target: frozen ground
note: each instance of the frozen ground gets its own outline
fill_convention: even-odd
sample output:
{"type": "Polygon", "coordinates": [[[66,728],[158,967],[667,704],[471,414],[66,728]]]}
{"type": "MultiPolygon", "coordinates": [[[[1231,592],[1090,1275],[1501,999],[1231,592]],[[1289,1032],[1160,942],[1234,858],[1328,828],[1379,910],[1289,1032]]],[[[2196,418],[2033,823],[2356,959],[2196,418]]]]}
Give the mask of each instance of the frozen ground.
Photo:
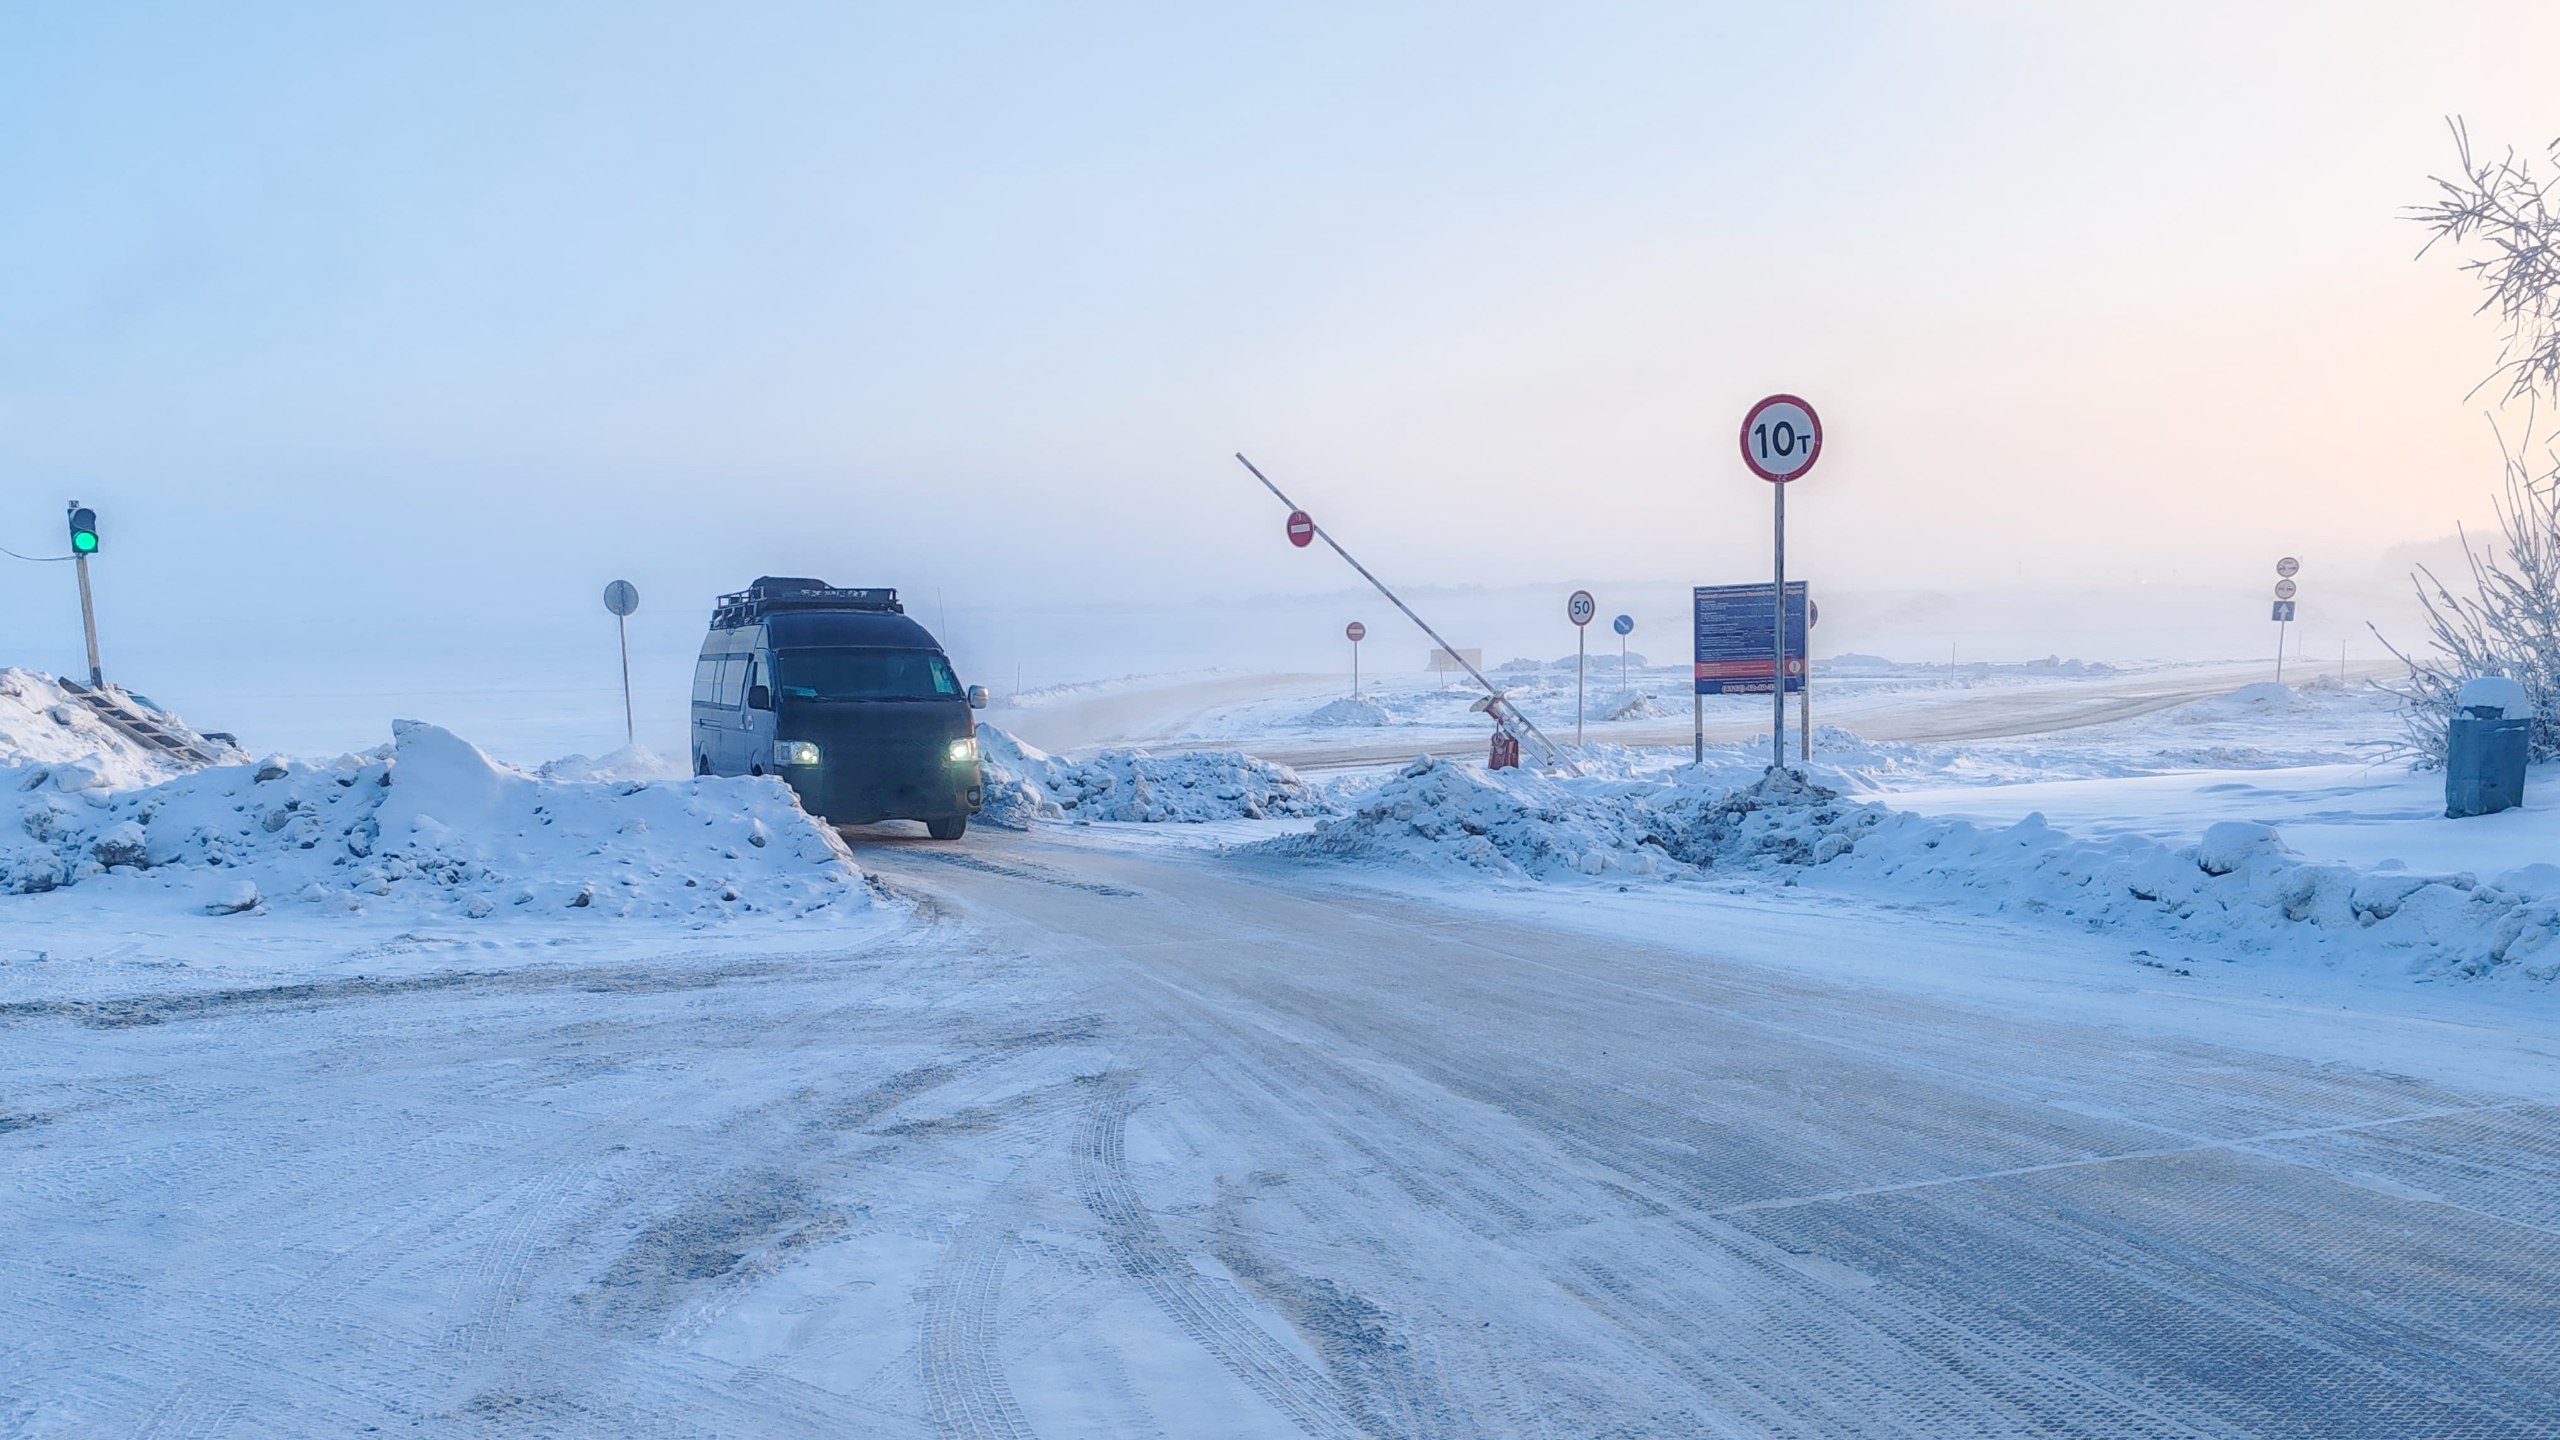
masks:
{"type": "MultiPolygon", "coordinates": [[[[1417,749],[1478,757],[1463,699],[1406,679],[1381,688],[1382,725],[1315,681],[1220,675],[1116,682],[991,717],[1057,757],[1020,753],[1027,829],[936,845],[891,826],[852,832],[847,901],[732,918],[688,903],[472,908],[490,886],[401,879],[362,912],[304,901],[204,914],[202,855],[0,901],[0,1435],[1895,1435],[2560,1435],[2560,1000],[2526,942],[2512,964],[2408,963],[2491,913],[2542,928],[2549,810],[2478,823],[2431,820],[2420,779],[2364,758],[2390,717],[2357,691],[2244,691],[2254,672],[2054,665],[1950,679],[1913,666],[1827,678],[1815,775],[1841,798],[1742,814],[1716,808],[1758,769],[1738,703],[1705,771],[1688,772],[1686,698],[1596,733],[1580,780],[1486,783],[1465,763],[1399,773],[1417,749]]],[[[473,781],[578,819],[576,845],[541,846],[538,820],[398,830],[436,855],[555,880],[628,861],[656,898],[713,875],[797,887],[798,844],[676,844],[655,805],[790,835],[762,798],[585,762],[473,781]]],[[[146,796],[244,818],[259,874],[358,873],[331,764],[60,788],[54,756],[14,802],[76,805],[89,851],[146,796]],[[280,785],[320,794],[309,852],[249,810],[280,785]]],[[[439,732],[352,765],[477,773],[439,732]]],[[[1523,691],[1556,734],[1551,674],[1523,691]]]]}

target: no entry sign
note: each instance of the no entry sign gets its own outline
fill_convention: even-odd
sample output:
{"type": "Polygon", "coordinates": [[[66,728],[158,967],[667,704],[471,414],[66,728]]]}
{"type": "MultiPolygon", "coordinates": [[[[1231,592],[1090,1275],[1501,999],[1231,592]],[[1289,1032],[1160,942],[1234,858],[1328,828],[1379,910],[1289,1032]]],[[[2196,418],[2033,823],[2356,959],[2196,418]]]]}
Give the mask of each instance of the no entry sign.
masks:
{"type": "Polygon", "coordinates": [[[1357,621],[1353,621],[1348,624],[1345,629],[1346,638],[1355,644],[1365,638],[1366,631],[1364,623],[1357,621]]]}
{"type": "Polygon", "coordinates": [[[1808,403],[1793,395],[1779,394],[1762,399],[1747,412],[1739,439],[1746,465],[1763,480],[1782,485],[1808,471],[1818,458],[1822,437],[1820,420],[1808,403]]]}
{"type": "Polygon", "coordinates": [[[1287,521],[1287,532],[1290,542],[1295,546],[1304,548],[1310,545],[1315,535],[1315,524],[1305,511],[1292,510],[1287,521]]]}

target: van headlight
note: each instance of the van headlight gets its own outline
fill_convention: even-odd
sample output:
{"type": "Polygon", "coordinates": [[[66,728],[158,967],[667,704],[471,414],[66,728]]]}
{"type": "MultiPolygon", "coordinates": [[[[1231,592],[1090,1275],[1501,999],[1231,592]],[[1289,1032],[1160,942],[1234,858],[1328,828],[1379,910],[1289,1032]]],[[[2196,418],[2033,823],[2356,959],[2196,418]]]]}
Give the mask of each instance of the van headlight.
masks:
{"type": "Polygon", "coordinates": [[[949,763],[958,764],[974,762],[978,757],[978,745],[974,736],[966,736],[952,741],[947,749],[949,763]]]}
{"type": "Polygon", "coordinates": [[[783,740],[775,742],[774,751],[774,763],[778,766],[815,766],[820,764],[822,758],[819,746],[813,742],[802,740],[783,740]]]}

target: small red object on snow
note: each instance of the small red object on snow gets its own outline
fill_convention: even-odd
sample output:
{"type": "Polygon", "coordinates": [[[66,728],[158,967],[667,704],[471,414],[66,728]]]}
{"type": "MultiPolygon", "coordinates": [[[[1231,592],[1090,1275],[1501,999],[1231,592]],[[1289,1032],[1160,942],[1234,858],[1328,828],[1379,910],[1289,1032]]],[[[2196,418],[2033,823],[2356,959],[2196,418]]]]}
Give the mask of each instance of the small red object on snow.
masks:
{"type": "Polygon", "coordinates": [[[1310,545],[1315,535],[1315,524],[1305,511],[1292,511],[1287,520],[1287,534],[1293,546],[1304,548],[1310,545]]]}
{"type": "Polygon", "coordinates": [[[1494,770],[1519,767],[1520,747],[1518,739],[1507,731],[1498,729],[1492,737],[1487,769],[1494,770]]]}

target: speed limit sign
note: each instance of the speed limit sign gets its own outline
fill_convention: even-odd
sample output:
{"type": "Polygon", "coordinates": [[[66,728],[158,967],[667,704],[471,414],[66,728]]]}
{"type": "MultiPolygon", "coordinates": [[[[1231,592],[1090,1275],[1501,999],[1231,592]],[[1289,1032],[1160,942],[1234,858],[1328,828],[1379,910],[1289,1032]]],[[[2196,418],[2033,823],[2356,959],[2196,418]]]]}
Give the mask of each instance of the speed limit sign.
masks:
{"type": "Polygon", "coordinates": [[[1770,483],[1783,484],[1807,472],[1817,460],[1822,440],[1821,422],[1809,404],[1794,395],[1780,394],[1765,398],[1747,412],[1739,438],[1744,460],[1753,473],[1770,483]]]}
{"type": "Polygon", "coordinates": [[[1588,591],[1578,590],[1571,595],[1568,604],[1568,617],[1578,627],[1587,626],[1596,615],[1596,601],[1588,591]]]}

